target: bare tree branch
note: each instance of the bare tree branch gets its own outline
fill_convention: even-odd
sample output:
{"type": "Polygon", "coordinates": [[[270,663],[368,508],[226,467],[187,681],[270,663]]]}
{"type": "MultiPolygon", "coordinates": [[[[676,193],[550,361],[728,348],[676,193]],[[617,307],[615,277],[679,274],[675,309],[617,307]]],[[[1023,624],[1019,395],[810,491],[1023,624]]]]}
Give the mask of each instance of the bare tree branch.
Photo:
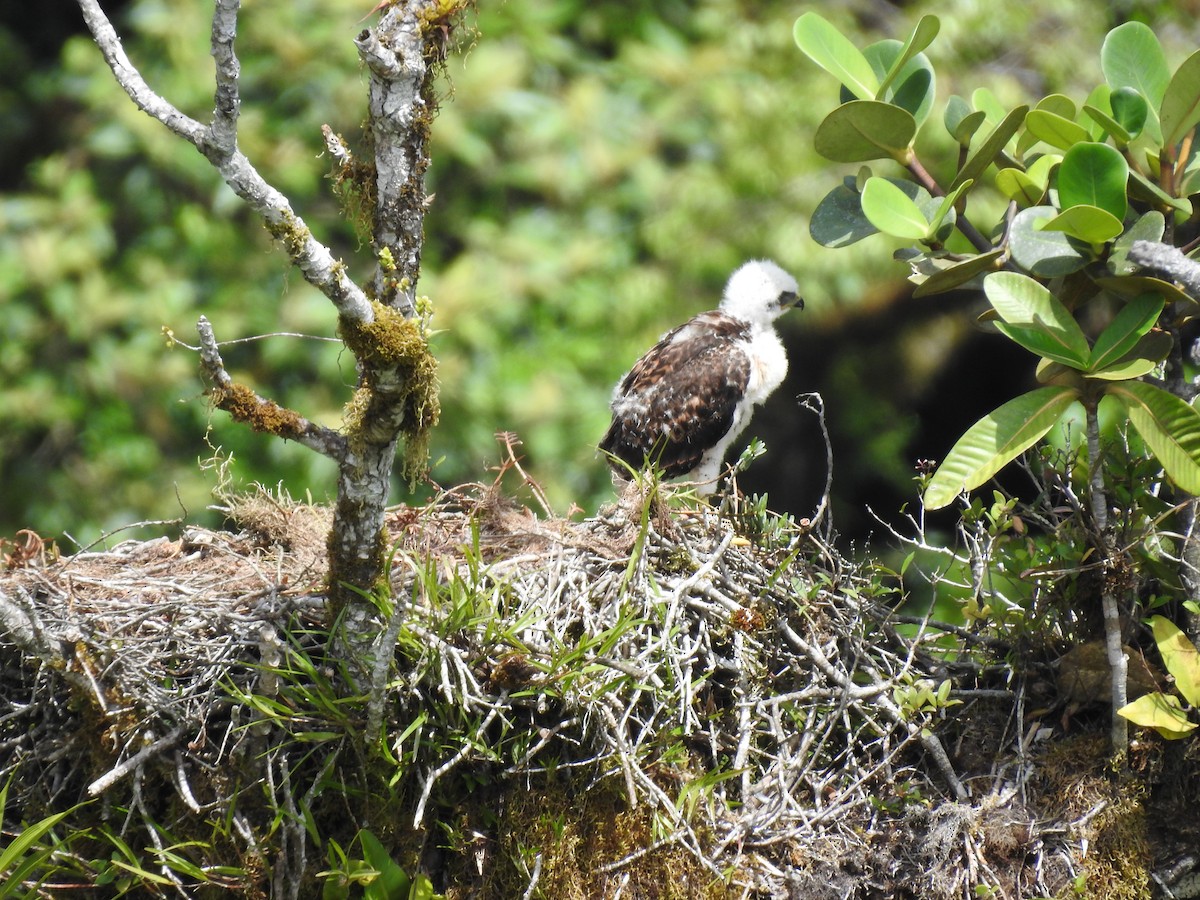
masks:
{"type": "Polygon", "coordinates": [[[304,221],[294,212],[288,199],[264,179],[237,148],[236,131],[240,99],[237,84],[239,65],[233,48],[239,0],[218,0],[213,21],[213,53],[217,66],[214,119],[208,127],[187,116],[151,88],[125,54],[118,35],[96,0],[78,0],[83,16],[103,56],[121,87],[138,107],[197,148],[211,162],[234,192],[262,216],[270,233],[281,242],[306,279],[331,300],[344,320],[369,324],[375,317],[366,294],[349,278],[342,263],[334,258],[330,250],[314,238],[304,221]]]}

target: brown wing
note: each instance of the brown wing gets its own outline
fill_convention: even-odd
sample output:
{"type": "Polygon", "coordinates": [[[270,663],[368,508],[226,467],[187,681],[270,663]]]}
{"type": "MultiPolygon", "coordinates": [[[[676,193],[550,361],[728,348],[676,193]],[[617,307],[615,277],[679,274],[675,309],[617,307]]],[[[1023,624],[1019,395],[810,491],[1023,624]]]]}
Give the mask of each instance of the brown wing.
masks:
{"type": "Polygon", "coordinates": [[[669,333],[636,363],[614,393],[612,422],[599,447],[636,470],[655,462],[667,477],[676,477],[692,471],[700,462],[702,455],[729,431],[749,379],[751,362],[737,343],[748,336],[748,326],[716,311],[700,315],[669,333]]]}

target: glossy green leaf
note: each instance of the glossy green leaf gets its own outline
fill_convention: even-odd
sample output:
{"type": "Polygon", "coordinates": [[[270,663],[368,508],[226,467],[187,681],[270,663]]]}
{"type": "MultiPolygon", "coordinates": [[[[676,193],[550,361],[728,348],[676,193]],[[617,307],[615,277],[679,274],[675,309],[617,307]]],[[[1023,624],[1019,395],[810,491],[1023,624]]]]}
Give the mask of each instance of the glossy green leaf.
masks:
{"type": "Polygon", "coordinates": [[[1057,185],[1060,208],[1065,210],[1070,207],[1085,205],[1097,207],[1109,213],[1119,221],[1124,219],[1128,207],[1127,200],[1128,165],[1122,154],[1110,145],[1093,142],[1084,142],[1071,147],[1064,156],[1058,170],[1057,185]]]}
{"type": "Polygon", "coordinates": [[[1160,241],[1165,231],[1165,218],[1162,213],[1156,210],[1151,210],[1141,216],[1124,231],[1113,244],[1107,262],[1110,271],[1118,275],[1131,274],[1137,267],[1128,262],[1129,249],[1137,240],[1160,241]]]}
{"type": "MultiPolygon", "coordinates": [[[[1164,51],[1154,32],[1145,23],[1129,22],[1112,29],[1105,38],[1101,51],[1101,66],[1106,80],[1115,93],[1122,88],[1134,88],[1148,101],[1146,128],[1155,142],[1161,142],[1161,133],[1157,113],[1170,79],[1170,72],[1164,51]]],[[[1118,110],[1114,104],[1114,114],[1118,110]]]]}
{"type": "Polygon", "coordinates": [[[846,103],[836,109],[821,122],[814,136],[814,146],[819,154],[835,162],[858,162],[889,158],[904,162],[917,129],[916,121],[910,112],[884,102],[858,100],[846,103]]]}
{"type": "Polygon", "coordinates": [[[1200,414],[1183,400],[1157,387],[1136,381],[1120,381],[1106,386],[1106,393],[1120,402],[1133,425],[1169,477],[1183,490],[1192,495],[1200,494],[1200,414]]]}
{"type": "Polygon", "coordinates": [[[1175,687],[1187,702],[1194,707],[1200,707],[1200,653],[1194,645],[1179,628],[1163,616],[1156,615],[1151,617],[1150,622],[1155,641],[1166,668],[1175,681],[1175,687]]]}
{"type": "MultiPolygon", "coordinates": [[[[1110,98],[1111,90],[1106,83],[1100,83],[1095,86],[1085,100],[1081,107],[1081,114],[1076,117],[1076,121],[1087,129],[1092,141],[1105,141],[1109,133],[1105,128],[1098,124],[1090,112],[1095,110],[1115,124],[1112,119],[1110,98]]],[[[1118,141],[1119,146],[1124,142],[1118,141]]]]}
{"type": "Polygon", "coordinates": [[[1035,350],[1041,355],[1079,369],[1087,368],[1091,351],[1087,339],[1070,311],[1045,287],[1036,280],[1014,272],[1000,272],[988,276],[984,282],[984,291],[989,301],[1005,325],[1038,333],[1048,340],[1051,351],[1035,350]]]}
{"type": "Polygon", "coordinates": [[[987,88],[977,88],[972,92],[971,101],[973,108],[984,112],[990,128],[994,127],[1004,120],[1008,112],[991,90],[987,88]]]}
{"type": "Polygon", "coordinates": [[[1112,137],[1118,144],[1124,146],[1134,137],[1106,111],[1087,103],[1084,107],[1085,114],[1100,126],[1104,133],[1112,137]]]}
{"type": "MultiPolygon", "coordinates": [[[[925,121],[933,107],[935,78],[933,66],[924,54],[918,53],[903,63],[891,83],[886,89],[881,87],[877,99],[910,112],[919,125],[925,121]]],[[[894,67],[894,63],[903,49],[901,42],[891,39],[887,39],[871,44],[863,49],[863,54],[879,79],[886,79],[894,67]]],[[[852,95],[843,91],[842,102],[854,99],[852,95]]]]}
{"type": "Polygon", "coordinates": [[[981,275],[996,270],[998,263],[1004,255],[1004,250],[998,249],[968,259],[938,270],[916,286],[913,292],[914,297],[928,296],[966,285],[981,275]]]}
{"type": "Polygon", "coordinates": [[[1107,211],[1095,206],[1076,205],[1064,210],[1047,221],[1042,222],[1040,227],[1045,231],[1059,231],[1092,245],[1103,244],[1114,239],[1121,234],[1123,227],[1121,220],[1107,211]]]}
{"type": "Polygon", "coordinates": [[[952,95],[948,100],[944,114],[943,121],[948,133],[962,146],[969,146],[972,137],[986,119],[986,113],[982,110],[973,110],[968,101],[957,95],[952,95]]]}
{"type": "Polygon", "coordinates": [[[1139,22],[1128,22],[1110,30],[1101,47],[1101,67],[1106,80],[1114,91],[1124,87],[1134,87],[1156,108],[1160,105],[1170,79],[1170,73],[1164,51],[1156,35],[1147,25],[1139,22]]]}
{"type": "Polygon", "coordinates": [[[1047,186],[1039,184],[1025,172],[1015,168],[1003,168],[996,175],[996,186],[1007,199],[1017,202],[1022,208],[1036,205],[1045,195],[1047,186]]]}
{"type": "Polygon", "coordinates": [[[1165,298],[1168,303],[1177,303],[1195,306],[1198,301],[1188,295],[1175,284],[1145,275],[1124,275],[1120,276],[1098,276],[1093,279],[1097,286],[1123,297],[1133,298],[1147,292],[1153,292],[1165,298]]]}
{"type": "Polygon", "coordinates": [[[1046,96],[1037,102],[1035,109],[1048,112],[1070,120],[1074,120],[1078,111],[1075,103],[1069,96],[1059,93],[1054,93],[1046,96]]]}
{"type": "MultiPolygon", "coordinates": [[[[1038,101],[1031,113],[1046,113],[1058,119],[1074,122],[1077,114],[1075,102],[1065,95],[1056,93],[1047,96],[1038,101]]],[[[1018,155],[1023,155],[1040,139],[1029,126],[1029,121],[1027,116],[1027,129],[1018,142],[1017,149],[1018,155]]],[[[1092,136],[1087,135],[1087,140],[1092,136]]]]}
{"type": "Polygon", "coordinates": [[[951,185],[951,191],[966,181],[978,181],[980,176],[1003,152],[1006,145],[1018,131],[1028,111],[1028,106],[1019,106],[1008,113],[989,133],[974,152],[970,153],[951,185]]]}
{"type": "Polygon", "coordinates": [[[1142,336],[1126,354],[1103,366],[1095,368],[1088,373],[1088,377],[1101,380],[1118,381],[1139,378],[1152,372],[1166,359],[1173,347],[1173,339],[1168,332],[1157,330],[1142,336]]]}
{"type": "Polygon", "coordinates": [[[844,183],[831,191],[819,202],[810,219],[809,226],[810,235],[821,246],[834,248],[847,246],[875,233],[879,230],[867,219],[862,210],[860,193],[853,188],[853,179],[847,179],[848,184],[844,183]]]}
{"type": "Polygon", "coordinates": [[[1129,197],[1148,201],[1155,204],[1168,206],[1186,215],[1191,215],[1192,207],[1189,201],[1171,196],[1164,191],[1157,185],[1132,168],[1130,172],[1129,197]]]}
{"type": "Polygon", "coordinates": [[[1155,692],[1142,696],[1117,710],[1118,714],[1137,725],[1152,728],[1163,737],[1170,740],[1183,738],[1196,728],[1196,724],[1189,721],[1178,699],[1171,695],[1155,692]]]}
{"type": "Polygon", "coordinates": [[[875,96],[876,100],[884,100],[887,89],[894,83],[899,83],[898,78],[903,67],[912,59],[928,47],[936,37],[940,29],[940,20],[935,15],[923,15],[893,61],[875,96]]]}
{"type": "Polygon", "coordinates": [[[863,212],[869,221],[880,231],[893,236],[913,240],[921,240],[929,235],[930,223],[915,202],[896,186],[885,179],[873,176],[866,182],[861,199],[863,212]]]}
{"type": "Polygon", "coordinates": [[[940,200],[934,213],[930,218],[930,226],[931,232],[936,233],[941,227],[944,221],[953,223],[955,219],[955,209],[960,197],[966,193],[971,187],[973,182],[968,181],[961,184],[940,200]]]}
{"type": "Polygon", "coordinates": [[[435,894],[432,882],[429,877],[423,874],[419,874],[415,876],[408,898],[408,900],[434,900],[435,896],[440,896],[435,894]]]}
{"type": "Polygon", "coordinates": [[[374,835],[364,829],[359,834],[365,861],[379,874],[365,885],[363,893],[364,900],[407,900],[412,885],[409,878],[374,835]]]}
{"type": "Polygon", "coordinates": [[[1131,140],[1137,137],[1145,127],[1149,114],[1149,105],[1144,95],[1134,87],[1127,86],[1114,90],[1111,94],[1109,100],[1113,116],[1119,126],[1129,134],[1131,140]]]}
{"type": "Polygon", "coordinates": [[[1064,386],[1050,386],[1040,388],[1011,400],[977,422],[956,443],[929,482],[923,498],[926,509],[936,509],[949,505],[960,493],[976,488],[1040,439],[1059,421],[1066,410],[1079,396],[1075,388],[1064,386]]]}
{"type": "Polygon", "coordinates": [[[1096,339],[1090,354],[1089,370],[1101,369],[1117,361],[1130,352],[1144,335],[1156,324],[1165,304],[1162,298],[1153,294],[1144,294],[1132,301],[1126,303],[1109,324],[1096,339]]]}
{"type": "Polygon", "coordinates": [[[1039,206],[1020,211],[1014,219],[1009,232],[1009,247],[1014,260],[1022,269],[1040,277],[1056,277],[1076,271],[1086,265],[1092,258],[1091,254],[1078,246],[1064,232],[1044,230],[1043,225],[1054,218],[1057,212],[1053,207],[1039,206]]]}
{"type": "Polygon", "coordinates": [[[1061,149],[1068,149],[1079,143],[1090,141],[1090,136],[1084,128],[1071,120],[1046,110],[1036,109],[1029,112],[1025,119],[1025,126],[1028,132],[1038,139],[1061,149]]]}
{"type": "Polygon", "coordinates": [[[806,12],[797,19],[793,28],[793,37],[800,50],[814,62],[834,77],[855,96],[861,100],[873,99],[879,87],[878,78],[863,54],[833,25],[815,12],[806,12]]]}
{"type": "Polygon", "coordinates": [[[1165,91],[1160,110],[1160,120],[1163,136],[1164,146],[1174,147],[1200,123],[1200,49],[1191,55],[1174,73],[1165,91]]]}
{"type": "Polygon", "coordinates": [[[1035,377],[1040,384],[1068,386],[1081,392],[1086,384],[1085,378],[1078,370],[1043,357],[1038,363],[1035,370],[1035,377]]]}

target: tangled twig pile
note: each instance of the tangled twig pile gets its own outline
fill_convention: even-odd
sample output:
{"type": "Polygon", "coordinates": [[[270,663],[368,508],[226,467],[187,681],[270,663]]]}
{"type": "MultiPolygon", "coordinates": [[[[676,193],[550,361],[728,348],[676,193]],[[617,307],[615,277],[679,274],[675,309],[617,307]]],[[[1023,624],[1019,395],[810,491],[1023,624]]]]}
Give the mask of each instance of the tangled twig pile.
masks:
{"type": "Polygon", "coordinates": [[[901,884],[925,896],[959,896],[974,883],[1018,882],[1049,892],[1062,873],[1031,821],[991,789],[974,805],[930,724],[950,702],[926,676],[918,643],[897,634],[877,604],[878,587],[812,533],[787,521],[703,512],[674,515],[640,493],[602,516],[579,522],[538,519],[484,492],[470,501],[460,494],[425,509],[394,509],[388,520],[396,550],[389,585],[373,598],[381,617],[372,660],[338,660],[337,623],[326,622],[319,548],[310,507],[267,508],[242,535],[190,530],[183,536],[46,561],[32,554],[0,580],[0,754],[25,820],[70,808],[77,839],[48,846],[42,874],[60,884],[138,876],[164,894],[218,884],[252,896],[300,897],[319,893],[317,873],[346,885],[364,877],[350,848],[380,845],[408,872],[424,871],[447,896],[884,896],[901,884]],[[982,836],[1002,818],[1007,857],[1023,874],[999,876],[996,848],[982,836]],[[929,813],[929,798],[941,794],[955,814],[929,813]]]}

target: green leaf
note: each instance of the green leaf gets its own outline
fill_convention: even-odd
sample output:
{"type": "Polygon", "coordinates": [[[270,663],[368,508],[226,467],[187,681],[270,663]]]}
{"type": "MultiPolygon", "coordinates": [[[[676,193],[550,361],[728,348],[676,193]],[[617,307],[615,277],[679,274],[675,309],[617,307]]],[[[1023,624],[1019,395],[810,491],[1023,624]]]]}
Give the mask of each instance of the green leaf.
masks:
{"type": "Polygon", "coordinates": [[[1170,73],[1164,51],[1154,32],[1145,24],[1138,22],[1128,22],[1111,30],[1106,37],[1101,48],[1101,67],[1106,80],[1114,92],[1124,87],[1136,88],[1155,108],[1160,106],[1170,79],[1170,73]]]}
{"type": "Polygon", "coordinates": [[[1130,140],[1136,138],[1145,127],[1150,111],[1149,105],[1144,95],[1134,87],[1126,86],[1113,91],[1110,96],[1110,104],[1114,119],[1130,136],[1130,140]]]}
{"type": "Polygon", "coordinates": [[[826,247],[845,247],[878,232],[877,228],[867,219],[862,210],[860,193],[852,187],[853,179],[847,179],[845,183],[835,188],[823,198],[814,211],[809,224],[810,234],[817,243],[826,247]]]}
{"type": "Polygon", "coordinates": [[[1174,73],[1165,91],[1160,110],[1160,119],[1165,147],[1175,147],[1200,121],[1200,49],[1191,55],[1174,73]]]}
{"type": "Polygon", "coordinates": [[[1138,340],[1134,347],[1123,356],[1104,366],[1093,369],[1088,374],[1089,378],[1111,381],[1119,381],[1139,378],[1153,371],[1169,354],[1173,346],[1173,339],[1169,333],[1164,331],[1152,331],[1138,340]]]}
{"type": "Polygon", "coordinates": [[[1045,184],[1039,184],[1025,172],[1015,168],[1003,168],[996,174],[996,186],[1005,197],[1016,202],[1023,207],[1029,207],[1035,205],[1045,196],[1046,188],[1045,184]]]}
{"type": "MultiPolygon", "coordinates": [[[[906,110],[912,114],[919,126],[926,120],[932,108],[934,98],[935,80],[933,67],[925,55],[918,53],[904,63],[895,77],[894,83],[886,89],[880,87],[878,99],[906,110]]],[[[879,79],[885,79],[894,66],[894,61],[903,49],[899,41],[887,39],[872,44],[863,49],[863,53],[879,79]]],[[[842,97],[843,102],[853,99],[853,95],[846,91],[842,97]]]]}
{"type": "Polygon", "coordinates": [[[936,234],[947,219],[952,223],[956,220],[955,206],[961,196],[971,188],[973,182],[967,180],[942,198],[930,220],[930,234],[936,234]]]}
{"type": "Polygon", "coordinates": [[[1058,212],[1052,207],[1040,206],[1020,211],[1014,219],[1009,234],[1010,249],[1015,262],[1028,272],[1046,278],[1061,276],[1082,269],[1092,258],[1092,253],[1081,250],[1064,232],[1043,230],[1044,223],[1053,219],[1058,212]]]}
{"type": "Polygon", "coordinates": [[[1100,245],[1112,240],[1121,234],[1123,227],[1121,220],[1107,211],[1096,206],[1084,205],[1077,205],[1066,209],[1050,219],[1041,223],[1039,227],[1046,231],[1060,231],[1070,236],[1093,245],[1100,245]]]}
{"type": "Polygon", "coordinates": [[[1029,112],[1025,119],[1026,130],[1036,138],[1061,149],[1068,149],[1079,143],[1090,141],[1090,136],[1084,128],[1073,121],[1048,111],[1036,109],[1029,112]]]}
{"type": "Polygon", "coordinates": [[[971,102],[974,109],[985,112],[987,122],[993,127],[1003,121],[1007,114],[1006,110],[992,91],[986,88],[977,88],[971,94],[971,102]]]}
{"type": "Polygon", "coordinates": [[[1037,354],[1080,370],[1086,368],[1091,353],[1087,339],[1070,311],[1043,285],[1031,278],[1012,272],[999,272],[988,276],[983,283],[988,300],[1006,325],[1042,335],[1037,354]]]}
{"type": "Polygon", "coordinates": [[[1166,473],[1183,490],[1192,495],[1200,494],[1200,414],[1183,400],[1159,388],[1136,381],[1122,381],[1106,385],[1106,394],[1115,397],[1124,408],[1131,422],[1166,473]]]}
{"type": "Polygon", "coordinates": [[[1134,136],[1128,131],[1108,113],[1098,107],[1086,103],[1083,112],[1099,125],[1104,132],[1110,136],[1120,145],[1126,145],[1134,136]]]}
{"type": "Polygon", "coordinates": [[[1160,296],[1147,293],[1126,304],[1097,338],[1092,348],[1088,368],[1089,372],[1111,365],[1133,350],[1142,337],[1156,324],[1165,304],[1160,296]]]}
{"type": "Polygon", "coordinates": [[[1195,305],[1197,301],[1174,284],[1160,279],[1142,275],[1125,275],[1119,276],[1097,276],[1092,279],[1097,286],[1123,297],[1134,298],[1146,292],[1153,292],[1165,298],[1168,302],[1195,305]]]}
{"type": "Polygon", "coordinates": [[[1028,106],[1019,106],[1011,111],[997,124],[974,152],[970,154],[950,186],[951,191],[966,181],[978,181],[980,176],[1003,152],[1006,145],[1019,129],[1028,111],[1028,106]]]}
{"type": "Polygon", "coordinates": [[[968,102],[963,98],[957,95],[952,95],[948,100],[943,119],[947,132],[963,147],[969,146],[971,138],[986,119],[986,113],[982,110],[973,110],[968,102]]]}
{"type": "Polygon", "coordinates": [[[940,20],[935,15],[923,15],[892,63],[875,96],[876,100],[884,100],[886,91],[900,74],[903,66],[929,46],[936,37],[940,29],[940,20]]]}
{"type": "Polygon", "coordinates": [[[425,874],[418,874],[414,879],[408,900],[434,900],[435,896],[441,895],[435,895],[431,880],[425,874]]]}
{"type": "Polygon", "coordinates": [[[1054,93],[1044,97],[1036,104],[1035,109],[1048,112],[1073,121],[1077,113],[1076,103],[1069,97],[1060,93],[1054,93]]]}
{"type": "Polygon", "coordinates": [[[862,209],[867,218],[876,228],[885,233],[910,240],[923,240],[930,234],[930,223],[915,202],[899,188],[887,180],[876,176],[867,180],[861,196],[862,209]]]}
{"type": "Polygon", "coordinates": [[[814,136],[814,146],[819,154],[835,162],[858,162],[887,158],[905,162],[918,126],[911,113],[891,104],[874,101],[855,100],[837,108],[821,122],[814,136]]]}
{"type": "Polygon", "coordinates": [[[1125,232],[1114,242],[1109,254],[1107,262],[1109,270],[1116,275],[1125,275],[1136,271],[1137,267],[1128,262],[1129,250],[1134,242],[1139,240],[1154,241],[1161,241],[1165,230],[1165,218],[1162,213],[1156,210],[1151,210],[1141,216],[1127,228],[1125,232]]]}
{"type": "Polygon", "coordinates": [[[1156,615],[1151,617],[1150,621],[1155,640],[1167,670],[1174,679],[1176,688],[1186,701],[1193,707],[1200,706],[1200,653],[1192,642],[1171,622],[1163,616],[1156,615]]]}
{"type": "Polygon", "coordinates": [[[1178,699],[1170,695],[1154,692],[1143,696],[1119,709],[1117,713],[1135,724],[1154,729],[1163,737],[1170,740],[1183,738],[1197,727],[1195,723],[1190,723],[1178,699]]]}
{"type": "Polygon", "coordinates": [[[960,493],[976,488],[1044,436],[1059,420],[1070,404],[1079,398],[1078,390],[1067,386],[1050,386],[1040,388],[1011,400],[977,422],[956,443],[930,480],[923,498],[926,509],[938,509],[951,503],[960,493]]]}
{"type": "MultiPolygon", "coordinates": [[[[1092,141],[1104,141],[1109,134],[1105,128],[1099,125],[1088,110],[1095,110],[1115,124],[1111,117],[1111,90],[1106,83],[1100,83],[1094,87],[1082,105],[1081,114],[1091,120],[1091,125],[1077,116],[1076,121],[1087,129],[1092,141]]],[[[1117,140],[1118,146],[1122,146],[1125,142],[1117,140]]]]}
{"type": "Polygon", "coordinates": [[[793,30],[793,37],[800,50],[814,62],[834,77],[858,99],[867,100],[874,97],[879,88],[878,79],[866,58],[836,27],[815,12],[806,12],[796,20],[793,30]]]}
{"type": "Polygon", "coordinates": [[[996,249],[947,267],[936,272],[917,285],[913,292],[914,297],[928,296],[965,285],[981,274],[997,270],[997,262],[1005,255],[1003,249],[996,249]]]}
{"type": "Polygon", "coordinates": [[[1035,377],[1040,384],[1068,386],[1080,391],[1084,388],[1086,381],[1081,373],[1077,370],[1046,358],[1042,358],[1036,366],[1035,377]]]}
{"type": "Polygon", "coordinates": [[[1146,121],[1150,115],[1150,104],[1137,88],[1117,88],[1108,99],[1112,110],[1112,116],[1123,129],[1130,134],[1128,139],[1132,140],[1141,134],[1141,130],[1146,127],[1146,121]]]}
{"type": "Polygon", "coordinates": [[[1047,154],[1038,157],[1030,163],[1024,172],[1015,168],[1001,169],[997,174],[997,186],[1009,199],[1017,201],[1020,205],[1028,207],[1037,204],[1045,195],[1048,187],[1051,170],[1061,162],[1062,156],[1047,154]]]}
{"type": "MultiPolygon", "coordinates": [[[[1110,30],[1101,48],[1101,65],[1105,78],[1115,95],[1121,88],[1132,88],[1148,101],[1145,129],[1156,144],[1161,143],[1161,128],[1158,121],[1157,112],[1171,77],[1164,51],[1153,31],[1142,22],[1128,22],[1110,30]]],[[[1114,113],[1118,121],[1122,121],[1114,103],[1114,113]]]]}
{"type": "Polygon", "coordinates": [[[1086,205],[1097,207],[1109,213],[1119,221],[1124,219],[1127,209],[1127,187],[1129,167],[1121,153],[1109,145],[1091,142],[1077,144],[1067,151],[1059,167],[1057,181],[1060,208],[1065,210],[1071,207],[1086,205]]]}
{"type": "Polygon", "coordinates": [[[1189,201],[1171,196],[1164,191],[1156,184],[1132,168],[1130,174],[1130,197],[1149,201],[1158,205],[1168,206],[1183,214],[1188,215],[1192,214],[1192,207],[1189,201]]]}
{"type": "Polygon", "coordinates": [[[41,852],[34,849],[39,840],[57,824],[75,810],[73,809],[51,815],[23,828],[0,853],[0,874],[7,874],[21,862],[28,852],[41,852]]]}
{"type": "MultiPolygon", "coordinates": [[[[1039,114],[1033,118],[1035,124],[1043,122],[1043,112],[1055,120],[1063,120],[1074,124],[1077,111],[1074,101],[1062,94],[1050,94],[1039,101],[1029,115],[1039,114]]],[[[1018,155],[1022,155],[1039,140],[1043,139],[1040,134],[1035,133],[1034,128],[1031,124],[1029,116],[1026,116],[1026,132],[1018,142],[1017,149],[1018,155]]],[[[1085,132],[1085,139],[1092,137],[1085,132]]]]}
{"type": "Polygon", "coordinates": [[[365,861],[379,874],[364,889],[364,900],[406,900],[411,885],[408,876],[395,862],[380,842],[371,832],[363,829],[358,834],[365,861]]]}

